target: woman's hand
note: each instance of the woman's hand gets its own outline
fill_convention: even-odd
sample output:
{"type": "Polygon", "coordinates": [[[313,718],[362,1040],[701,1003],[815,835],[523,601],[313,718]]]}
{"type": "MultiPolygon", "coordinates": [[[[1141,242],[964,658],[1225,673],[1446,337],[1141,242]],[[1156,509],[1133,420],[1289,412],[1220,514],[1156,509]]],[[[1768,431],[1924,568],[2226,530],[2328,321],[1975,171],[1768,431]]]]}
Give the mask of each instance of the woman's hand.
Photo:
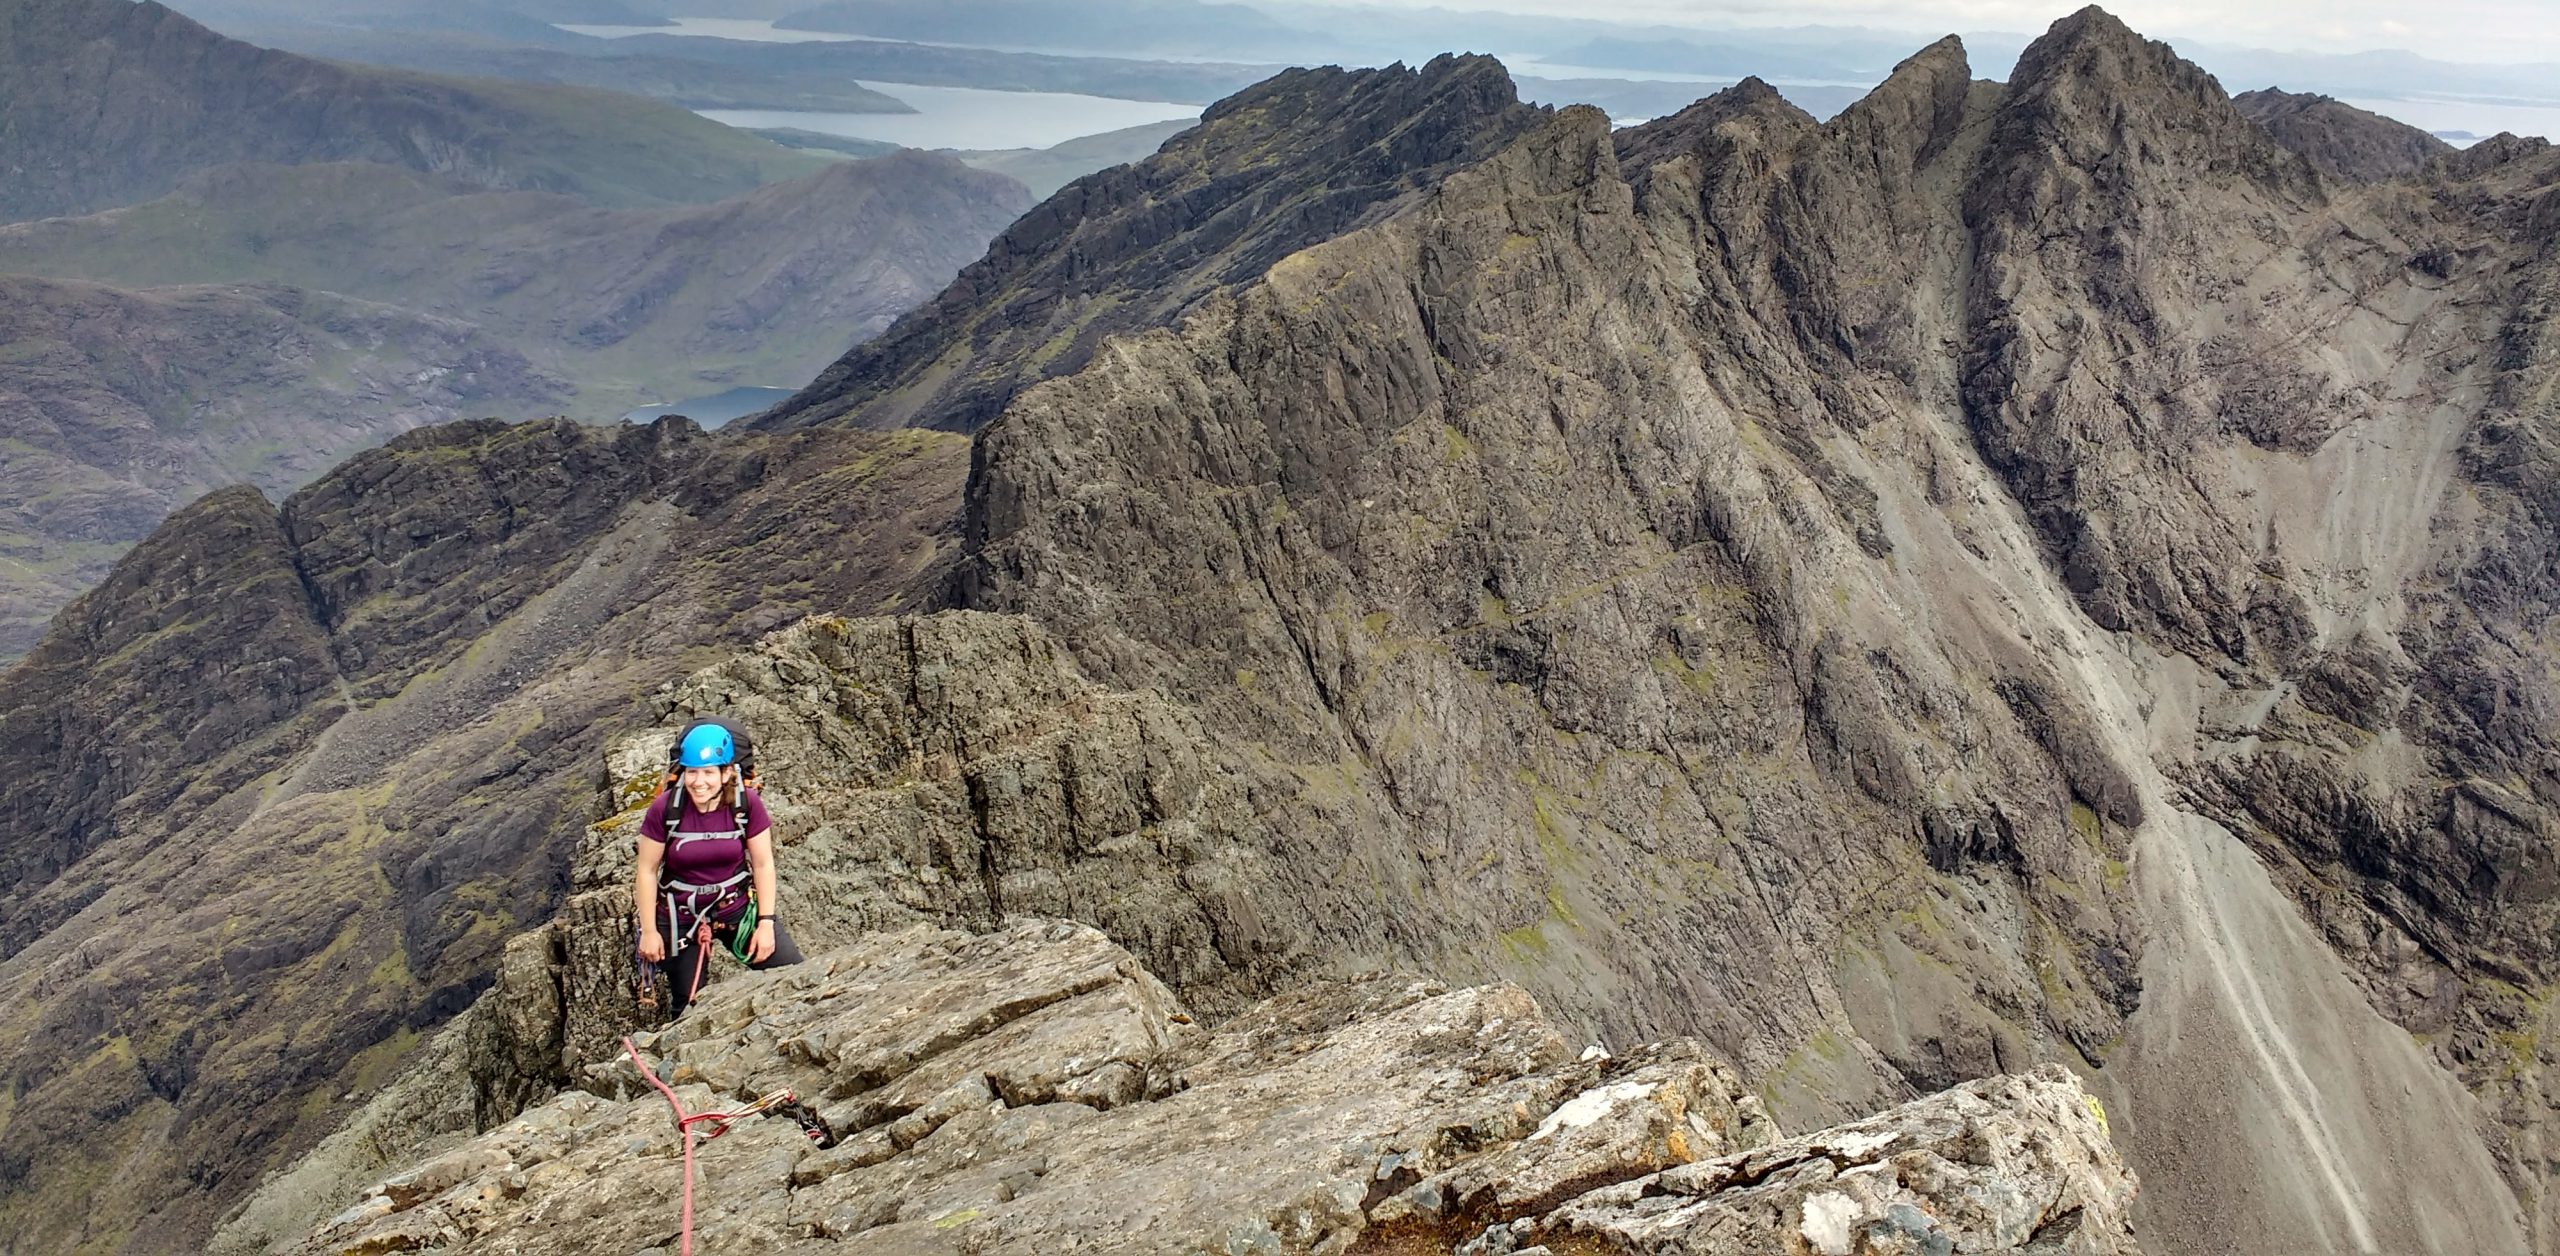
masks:
{"type": "Polygon", "coordinates": [[[653,926],[642,927],[639,938],[638,951],[641,959],[650,963],[664,962],[666,955],[666,948],[662,937],[653,926]]]}
{"type": "Polygon", "coordinates": [[[749,949],[750,963],[761,963],[772,955],[776,947],[774,923],[768,920],[759,922],[755,928],[749,949]]]}

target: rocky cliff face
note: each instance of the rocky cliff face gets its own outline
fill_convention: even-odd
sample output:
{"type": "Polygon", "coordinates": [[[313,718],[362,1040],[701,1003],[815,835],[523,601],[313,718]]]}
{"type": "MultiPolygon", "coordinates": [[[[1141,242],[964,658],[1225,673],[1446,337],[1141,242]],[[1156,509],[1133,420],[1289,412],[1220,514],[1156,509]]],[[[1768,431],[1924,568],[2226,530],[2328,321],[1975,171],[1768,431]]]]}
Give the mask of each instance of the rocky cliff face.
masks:
{"type": "Polygon", "coordinates": [[[1818,1116],[2058,1053],[2107,1067],[2153,1173],[2146,1223],[2166,1248],[2521,1249],[2550,1227],[2545,1144],[2550,822],[2531,761],[2533,628],[2471,632],[2455,605],[2527,609],[2512,583],[2538,506],[2462,455],[2490,441],[2528,481],[2538,460],[2510,443],[2539,413],[2549,157],[2525,152],[2427,192],[2353,193],[2271,143],[2194,68],[2094,10],[2056,24],[2005,86],[1973,82],[1954,43],[1923,51],[1862,103],[1822,127],[1749,86],[1629,134],[1571,110],[1373,227],[1318,245],[1016,403],[980,440],[963,602],[1079,626],[1077,656],[1104,684],[1164,687],[1254,752],[1293,879],[1264,902],[1292,931],[1349,933],[1348,951],[1419,956],[1435,972],[1519,980],[1562,1013],[1617,1035],[1679,1025],[1779,1083],[1782,1117],[1818,1116]],[[2204,1095],[2320,1149],[2309,1172],[2287,1153],[2207,1150],[2180,1112],[2204,1095]],[[2363,989],[2344,981],[2285,893],[2355,962],[2363,989]],[[2225,825],[2274,864],[2275,878],[2234,857],[2225,825]],[[2421,1168],[2391,1148],[2449,1147],[2421,1168]]]}
{"type": "MultiPolygon", "coordinates": [[[[687,709],[746,709],[789,768],[777,772],[796,892],[831,929],[994,927],[1038,911],[1099,925],[1205,1022],[1316,976],[1419,967],[1455,984],[1515,985],[1568,1041],[1696,1040],[1791,1130],[1866,1117],[1954,1083],[2062,1063],[2091,1077],[2145,1186],[2135,1220],[2159,1251],[2549,1251],[2553,886],[2541,579],[2553,528],[2548,456],[2553,217],[2548,149],[2483,145],[2426,179],[2358,188],[2271,143],[2204,75],[2094,9],[2055,25],[2006,85],[1976,82],[1952,40],[1906,61],[1871,97],[1824,125],[1751,83],[1633,132],[1494,104],[1474,132],[1357,149],[1366,202],[1312,243],[1222,236],[1015,234],[958,287],[1063,318],[1050,287],[1107,256],[1140,275],[1195,244],[1207,262],[1177,273],[1180,307],[1053,371],[998,315],[904,326],[863,374],[904,402],[850,403],[855,423],[944,422],[946,385],[1011,396],[975,441],[963,535],[948,526],[959,441],[828,428],[699,440],[680,429],[508,453],[497,429],[416,439],[302,499],[328,524],[284,540],[354,713],[308,734],[328,688],[273,732],[280,777],[242,761],[230,806],[369,921],[399,920],[401,956],[376,949],[393,930],[349,930],[340,950],[199,945],[248,977],[108,952],[129,869],[175,867],[186,835],[101,775],[66,800],[118,825],[118,851],[42,827],[12,845],[78,861],[34,893],[27,918],[59,921],[5,961],[18,1014],[46,1028],[9,1064],[25,1095],[8,1130],[45,1146],[182,1130],[197,1185],[147,1214],[171,1234],[245,1194],[252,1159],[338,1122],[315,1109],[291,1126],[248,1094],[347,1094],[407,1053],[475,1080],[382,1114],[288,1179],[352,1205],[357,1164],[526,1113],[551,1132],[495,1135],[447,1183],[389,1185],[326,1237],[543,1243],[580,1197],[532,1192],[538,1137],[577,1168],[647,1106],[544,1097],[602,1077],[619,912],[610,887],[570,898],[555,922],[505,950],[500,939],[547,912],[499,891],[545,869],[562,891],[616,877],[592,835],[526,837],[519,797],[566,820],[607,731],[661,727],[687,709]],[[639,703],[680,647],[737,637],[802,609],[915,605],[918,589],[1005,617],[810,624],[639,703]],[[82,995],[112,988],[193,1007],[240,997],[181,1048],[82,995]],[[367,992],[369,1025],[313,1055],[297,1037],[333,1021],[298,991],[367,992]],[[494,973],[461,1045],[418,1048],[392,1026],[424,1029],[494,973]],[[866,479],[898,466],[946,493],[885,496],[866,479]],[[641,597],[683,572],[718,595],[641,597]]],[[[1891,1181],[1846,1150],[1700,1169],[1507,1212],[1476,1249],[1678,1249],[1698,1235],[1648,1228],[1726,1216],[1733,1233],[1849,1250],[1927,1245],[1891,1181]]],[[[959,1078],[878,1097],[896,1152],[792,1211],[789,1166],[762,1164],[745,1233],[1030,1241],[1070,1212],[898,1141],[963,1117],[959,1078]]],[[[692,1024],[746,1045],[724,1067],[835,1068],[831,1047],[770,1046],[740,1013],[795,1015],[781,975],[739,983],[692,1024]]],[[[119,715],[130,690],[78,687],[117,656],[69,645],[33,707],[119,715]]],[[[1966,1234],[2103,1247],[2119,1234],[2092,1203],[2080,1230],[1993,1209],[1966,1234]]],[[[19,1199],[88,1186],[53,1163],[4,1164],[19,1199]]],[[[203,585],[184,562],[123,595],[154,606],[203,585]]],[[[1332,1231],[1364,1236],[1399,1188],[1345,1202],[1332,1231]]],[[[1975,1090],[2032,1111],[2077,1100],[2016,1082],[1975,1090]]],[[[1,1217],[31,1243],[62,1235],[61,1209],[1,1217]]],[[[171,733],[173,772],[218,761],[171,733]]],[[[858,1099],[888,1076],[868,1073],[828,1101],[858,1099]]]]}
{"type": "Polygon", "coordinates": [[[1418,70],[1292,70],[1219,103],[1149,160],[1077,179],[1011,227],[935,301],[906,318],[873,344],[859,346],[759,422],[776,428],[841,422],[874,427],[913,425],[971,432],[994,418],[1023,386],[1083,367],[1109,335],[1170,324],[1211,292],[1253,278],[1291,252],[1350,228],[1379,208],[1487,155],[1534,123],[1542,111],[1519,103],[1500,64],[1487,57],[1443,57],[1418,70]]]}
{"type": "Polygon", "coordinates": [[[2457,151],[2453,146],[2424,131],[2322,95],[2287,92],[2270,87],[2233,96],[2232,103],[2279,144],[2303,155],[2326,174],[2355,182],[2366,183],[2418,175],[2433,161],[2457,151]]]}
{"type": "Polygon", "coordinates": [[[151,0],[7,0],[0,19],[0,222],[87,212],[162,196],[188,171],[231,162],[377,161],[466,179],[484,186],[554,190],[609,204],[673,204],[713,200],[816,168],[816,162],[669,106],[604,92],[375,70],[274,52],[221,36],[151,0]]]}
{"type": "Polygon", "coordinates": [[[220,485],[246,482],[281,496],[345,457],[401,431],[491,411],[536,412],[559,403],[567,390],[514,349],[468,325],[328,294],[279,286],[128,290],[0,276],[0,351],[11,364],[0,390],[0,432],[10,442],[0,506],[9,565],[0,578],[0,657],[17,657],[35,645],[56,609],[100,580],[126,547],[148,535],[173,509],[220,485]]]}
{"type": "Polygon", "coordinates": [[[487,983],[505,939],[553,913],[566,886],[560,845],[592,816],[597,733],[701,646],[744,641],[812,605],[897,605],[901,589],[946,564],[966,449],[953,437],[819,433],[714,443],[680,419],[641,429],[474,423],[415,432],[356,459],[276,509],[248,488],[219,492],[174,518],[59,617],[45,641],[14,672],[0,743],[55,770],[19,776],[6,806],[9,903],[0,925],[13,1148],[0,1156],[0,1230],[32,1249],[190,1250],[271,1161],[338,1125],[331,1096],[369,1089],[487,983]]]}
{"type": "MultiPolygon", "coordinates": [[[[786,1244],[799,1251],[1050,1252],[1098,1242],[1139,1252],[1765,1252],[2137,1252],[2127,1224],[2134,1182],[2114,1157],[2096,1105],[2062,1069],[1982,1082],[1811,1137],[1781,1140],[1730,1070],[1687,1041],[1656,1043],[1619,1057],[1581,1048],[1515,987],[1449,988],[1405,974],[1310,987],[1204,1029],[1135,959],[1089,927],[1025,919],[986,936],[914,930],[880,934],[795,969],[722,985],[681,1026],[640,1039],[694,1111],[783,1087],[812,1101],[839,1141],[817,1148],[787,1121],[745,1120],[704,1148],[695,1236],[705,1249],[786,1244]]],[[[662,1246],[673,1239],[677,1184],[668,1107],[626,1059],[593,1063],[578,1088],[487,1133],[385,1177],[288,1250],[321,1254],[407,1250],[572,1252],[662,1246]]]]}

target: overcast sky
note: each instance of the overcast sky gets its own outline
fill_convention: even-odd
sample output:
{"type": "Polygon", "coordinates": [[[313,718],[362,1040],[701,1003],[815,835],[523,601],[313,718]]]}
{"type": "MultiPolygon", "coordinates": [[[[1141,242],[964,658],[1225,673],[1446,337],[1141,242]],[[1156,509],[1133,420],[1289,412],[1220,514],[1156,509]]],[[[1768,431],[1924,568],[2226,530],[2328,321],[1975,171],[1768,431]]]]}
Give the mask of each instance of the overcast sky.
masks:
{"type": "MultiPolygon", "coordinates": [[[[2181,39],[2305,52],[2347,52],[2399,48],[2446,60],[2495,62],[2560,61],[2560,0],[2106,0],[2107,9],[2146,35],[2176,42],[2181,39]]],[[[2008,0],[1713,0],[1372,0],[1404,7],[1450,7],[1697,25],[1798,25],[1832,23],[1931,33],[2003,30],[2034,34],[2079,4],[2008,0]]]]}

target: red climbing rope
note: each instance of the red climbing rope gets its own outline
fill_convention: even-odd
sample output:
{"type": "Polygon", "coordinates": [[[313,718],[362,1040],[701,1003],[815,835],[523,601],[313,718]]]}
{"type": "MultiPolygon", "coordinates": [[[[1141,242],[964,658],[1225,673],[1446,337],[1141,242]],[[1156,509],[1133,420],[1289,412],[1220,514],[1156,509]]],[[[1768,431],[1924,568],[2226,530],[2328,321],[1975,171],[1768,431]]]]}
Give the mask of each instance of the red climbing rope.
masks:
{"type": "Polygon", "coordinates": [[[686,997],[682,1005],[689,1008],[698,994],[707,962],[707,955],[714,939],[711,923],[707,917],[697,917],[694,939],[696,961],[686,997]]]}
{"type": "Polygon", "coordinates": [[[730,1122],[760,1113],[774,1104],[793,1102],[790,1091],[776,1091],[739,1112],[711,1112],[688,1114],[674,1092],[644,1061],[627,1035],[620,1040],[636,1067],[667,1101],[674,1113],[682,1146],[683,1177],[679,1256],[692,1256],[695,1125],[709,1123],[717,1125],[702,1140],[707,1141],[727,1132],[730,1122]]]}

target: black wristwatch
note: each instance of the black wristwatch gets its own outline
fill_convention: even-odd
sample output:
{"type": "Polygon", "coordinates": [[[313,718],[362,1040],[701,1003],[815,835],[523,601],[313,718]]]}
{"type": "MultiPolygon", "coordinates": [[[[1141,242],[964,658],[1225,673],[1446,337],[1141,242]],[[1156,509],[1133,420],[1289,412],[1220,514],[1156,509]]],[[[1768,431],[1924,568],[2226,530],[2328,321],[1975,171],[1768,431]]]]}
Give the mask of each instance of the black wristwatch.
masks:
{"type": "Polygon", "coordinates": [[[780,918],[778,914],[759,914],[757,921],[758,924],[769,923],[780,923],[780,918]]]}

